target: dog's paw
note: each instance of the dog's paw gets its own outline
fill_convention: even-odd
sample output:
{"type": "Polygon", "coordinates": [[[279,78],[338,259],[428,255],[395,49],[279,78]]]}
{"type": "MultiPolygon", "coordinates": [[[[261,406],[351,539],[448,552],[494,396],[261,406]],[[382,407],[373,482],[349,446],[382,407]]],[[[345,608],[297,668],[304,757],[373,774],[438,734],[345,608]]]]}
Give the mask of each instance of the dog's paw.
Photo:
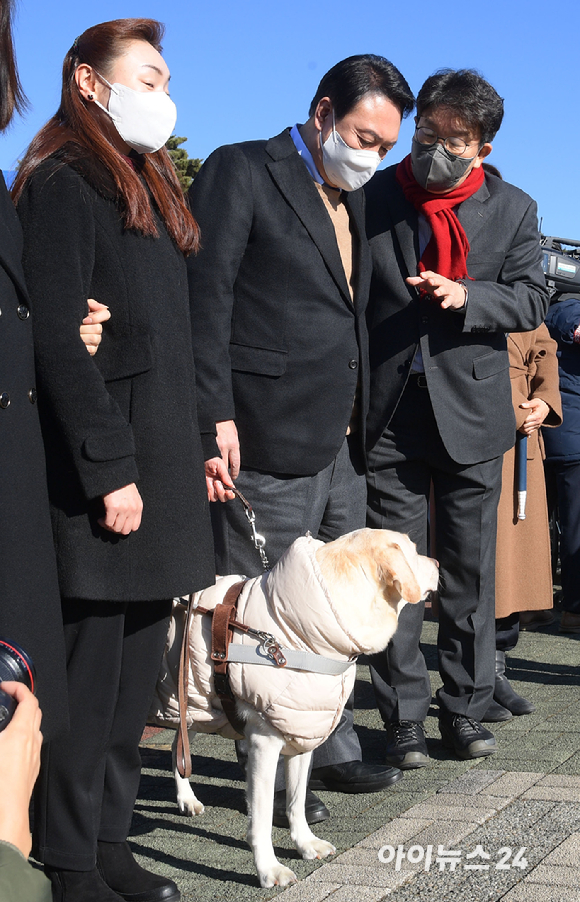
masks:
{"type": "Polygon", "coordinates": [[[262,888],[267,888],[275,886],[287,886],[291,884],[297,883],[297,878],[293,871],[279,863],[276,864],[264,872],[259,873],[260,884],[262,888]]]}
{"type": "Polygon", "coordinates": [[[314,837],[314,839],[301,845],[298,850],[302,858],[306,860],[322,859],[334,854],[336,851],[335,847],[329,842],[314,837]]]}
{"type": "Polygon", "coordinates": [[[193,794],[191,797],[183,798],[177,800],[180,813],[185,816],[192,817],[200,815],[204,813],[204,806],[193,794]]]}

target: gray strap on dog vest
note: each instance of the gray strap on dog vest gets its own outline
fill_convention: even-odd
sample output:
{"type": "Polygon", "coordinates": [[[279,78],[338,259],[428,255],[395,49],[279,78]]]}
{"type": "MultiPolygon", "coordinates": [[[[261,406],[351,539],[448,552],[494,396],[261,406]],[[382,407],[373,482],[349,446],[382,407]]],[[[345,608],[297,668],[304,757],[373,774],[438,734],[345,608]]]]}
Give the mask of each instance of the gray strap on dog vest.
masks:
{"type": "MultiPolygon", "coordinates": [[[[283,648],[281,650],[286,660],[286,668],[294,670],[331,675],[340,675],[344,673],[351,667],[356,665],[356,661],[349,661],[345,662],[332,659],[310,652],[283,648]]],[[[281,667],[265,653],[261,645],[253,646],[230,642],[228,649],[227,660],[230,663],[255,664],[281,667]]]]}

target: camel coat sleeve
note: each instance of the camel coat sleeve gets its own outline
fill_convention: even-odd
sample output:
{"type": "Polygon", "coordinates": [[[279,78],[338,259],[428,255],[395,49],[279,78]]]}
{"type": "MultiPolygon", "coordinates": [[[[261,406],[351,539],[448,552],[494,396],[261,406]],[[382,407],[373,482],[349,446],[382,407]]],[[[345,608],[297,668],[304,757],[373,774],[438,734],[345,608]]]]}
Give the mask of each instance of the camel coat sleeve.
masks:
{"type": "MultiPolygon", "coordinates": [[[[552,607],[552,580],[547,508],[543,467],[543,449],[540,432],[536,430],[528,439],[528,470],[526,520],[517,520],[517,496],[514,448],[504,455],[502,478],[502,490],[498,511],[498,531],[496,565],[496,618],[501,618],[517,611],[544,609],[552,607]]],[[[544,324],[532,332],[510,334],[508,342],[512,396],[517,427],[521,427],[529,411],[519,406],[524,402],[534,398],[541,398],[550,408],[543,426],[558,426],[562,421],[561,399],[558,387],[557,344],[550,337],[544,324]]]]}

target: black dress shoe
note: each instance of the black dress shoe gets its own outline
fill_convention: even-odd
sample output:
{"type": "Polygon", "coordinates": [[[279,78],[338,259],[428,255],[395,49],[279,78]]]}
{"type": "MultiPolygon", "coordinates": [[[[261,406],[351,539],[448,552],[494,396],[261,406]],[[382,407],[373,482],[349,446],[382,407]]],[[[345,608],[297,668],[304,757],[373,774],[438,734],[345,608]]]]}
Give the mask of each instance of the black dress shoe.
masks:
{"type": "Polygon", "coordinates": [[[424,728],[422,723],[409,721],[394,721],[386,725],[387,736],[386,757],[387,763],[403,770],[423,767],[429,764],[429,757],[426,742],[424,728]]]}
{"type": "Polygon", "coordinates": [[[487,756],[497,751],[495,739],[492,733],[479,722],[467,716],[441,711],[439,718],[439,727],[443,743],[446,747],[453,748],[459,758],[468,759],[487,756]]]}
{"type": "Polygon", "coordinates": [[[536,710],[535,705],[515,692],[508,679],[505,673],[506,660],[504,651],[496,650],[495,677],[494,700],[514,715],[519,716],[529,714],[536,710]]]}
{"type": "MultiPolygon", "coordinates": [[[[126,902],[180,902],[181,896],[177,886],[172,880],[150,872],[141,867],[135,860],[127,842],[112,843],[99,841],[97,847],[97,868],[106,884],[126,902]]],[[[84,902],[84,897],[79,897],[79,901],[84,902]]]]}
{"type": "Polygon", "coordinates": [[[492,722],[492,723],[508,721],[512,719],[512,713],[506,708],[493,699],[492,700],[485,714],[482,718],[482,722],[492,722]]]}
{"type": "Polygon", "coordinates": [[[324,789],[337,792],[348,793],[362,793],[379,791],[402,779],[403,775],[399,768],[365,764],[361,761],[352,761],[339,764],[322,767],[312,770],[309,787],[315,789],[324,789]]]}
{"type": "Polygon", "coordinates": [[[121,902],[122,897],[113,891],[104,881],[96,868],[89,871],[73,871],[55,868],[45,865],[44,870],[52,885],[52,896],[53,902],[121,902]]]}
{"type": "MultiPolygon", "coordinates": [[[[305,809],[306,819],[308,824],[314,824],[325,820],[330,817],[330,813],[324,804],[314,793],[307,789],[306,796],[305,809]]],[[[273,826],[289,828],[289,823],[286,811],[286,793],[284,789],[275,792],[274,797],[273,826]]]]}

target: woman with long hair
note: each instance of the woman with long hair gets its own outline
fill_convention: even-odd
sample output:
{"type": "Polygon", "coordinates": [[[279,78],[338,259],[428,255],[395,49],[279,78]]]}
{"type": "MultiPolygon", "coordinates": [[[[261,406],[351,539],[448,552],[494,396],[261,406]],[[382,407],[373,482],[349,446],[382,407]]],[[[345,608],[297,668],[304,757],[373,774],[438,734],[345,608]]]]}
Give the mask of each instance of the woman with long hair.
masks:
{"type": "Polygon", "coordinates": [[[68,670],[70,732],[47,746],[35,801],[34,853],[52,881],[54,899],[64,902],[114,902],[120,898],[151,902],[174,902],[180,898],[176,885],[137,866],[126,841],[140,777],[139,743],[162,654],[172,599],[214,582],[213,556],[203,460],[215,458],[207,478],[228,476],[216,460],[213,424],[208,425],[204,455],[197,420],[185,256],[198,248],[198,228],[187,207],[164,144],[174,128],[176,112],[168,93],[169,71],[161,53],[162,25],[149,19],[124,19],[93,26],[76,39],[64,60],[61,106],[29,146],[13,189],[25,235],[24,264],[35,321],[35,345],[41,418],[47,457],[49,491],[60,584],[68,670]],[[89,296],[110,307],[112,318],[98,355],[90,357],[78,335],[89,296]]]}

